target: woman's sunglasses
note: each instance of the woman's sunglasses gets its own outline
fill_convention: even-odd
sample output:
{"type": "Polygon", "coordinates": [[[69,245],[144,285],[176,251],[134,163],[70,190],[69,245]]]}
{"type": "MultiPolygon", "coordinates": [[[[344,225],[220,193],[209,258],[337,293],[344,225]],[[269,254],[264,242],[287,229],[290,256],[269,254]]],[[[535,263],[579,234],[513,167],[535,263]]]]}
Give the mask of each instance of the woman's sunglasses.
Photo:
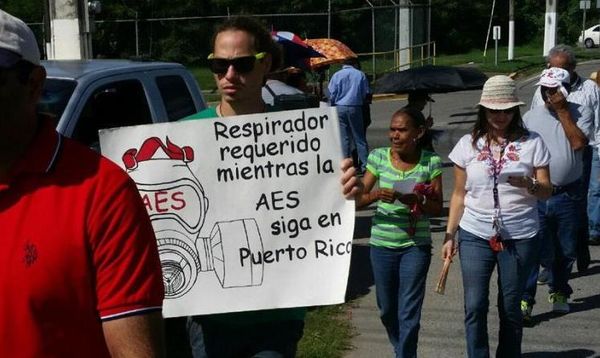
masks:
{"type": "Polygon", "coordinates": [[[487,108],[488,111],[493,114],[502,113],[504,113],[509,114],[514,112],[514,108],[504,109],[491,109],[487,108]]]}
{"type": "Polygon", "coordinates": [[[226,74],[230,66],[234,66],[233,67],[237,73],[244,74],[249,72],[253,70],[257,60],[262,60],[266,56],[266,52],[261,52],[254,55],[238,57],[230,59],[220,58],[216,58],[212,52],[208,57],[209,65],[211,71],[215,74],[226,74]]]}

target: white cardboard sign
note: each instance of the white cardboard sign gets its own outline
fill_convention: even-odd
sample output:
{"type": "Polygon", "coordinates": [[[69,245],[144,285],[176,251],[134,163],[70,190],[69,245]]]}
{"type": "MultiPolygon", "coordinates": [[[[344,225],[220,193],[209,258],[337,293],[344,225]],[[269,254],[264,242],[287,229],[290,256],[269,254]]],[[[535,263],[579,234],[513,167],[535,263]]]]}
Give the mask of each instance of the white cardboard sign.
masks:
{"type": "Polygon", "coordinates": [[[341,152],[336,108],[325,107],[311,109],[110,129],[99,132],[102,153],[126,170],[136,183],[151,219],[157,237],[166,293],[163,310],[166,317],[343,303],[349,270],[354,220],[354,203],[345,199],[341,193],[340,178],[341,152]]]}

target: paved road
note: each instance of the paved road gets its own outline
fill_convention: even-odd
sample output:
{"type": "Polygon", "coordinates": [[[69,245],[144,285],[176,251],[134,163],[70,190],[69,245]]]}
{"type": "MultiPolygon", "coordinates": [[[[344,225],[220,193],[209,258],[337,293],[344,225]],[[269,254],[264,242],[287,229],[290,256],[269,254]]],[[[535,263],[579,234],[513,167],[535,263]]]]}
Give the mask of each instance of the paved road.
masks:
{"type": "MultiPolygon", "coordinates": [[[[551,304],[547,302],[547,286],[540,286],[537,295],[538,304],[534,308],[534,319],[537,323],[535,327],[525,329],[523,343],[523,357],[600,357],[600,246],[591,247],[592,264],[586,273],[573,272],[571,283],[575,291],[572,297],[571,313],[562,316],[551,313],[551,304]]],[[[448,279],[445,295],[438,295],[433,291],[442,265],[439,253],[447,216],[432,219],[434,248],[432,264],[428,275],[427,288],[420,333],[418,354],[422,357],[465,357],[465,349],[462,281],[460,276],[459,259],[455,260],[448,279]]],[[[352,320],[357,332],[352,342],[355,349],[347,353],[346,358],[381,357],[392,357],[392,350],[378,316],[367,246],[372,211],[366,210],[357,212],[353,257],[348,294],[353,300],[352,320]]],[[[476,112],[474,106],[479,100],[480,90],[432,96],[436,101],[432,107],[432,115],[435,120],[434,128],[442,133],[435,147],[446,163],[449,151],[459,138],[471,128],[476,112]]],[[[387,145],[387,128],[391,114],[407,102],[403,100],[375,102],[372,107],[373,123],[369,131],[368,139],[372,148],[387,145]]],[[[496,300],[497,288],[493,277],[490,289],[490,311],[488,324],[492,353],[497,341],[498,324],[496,300]]],[[[519,94],[523,101],[529,103],[535,88],[535,79],[518,81],[519,94]]],[[[443,174],[445,205],[447,209],[452,185],[452,168],[446,167],[443,174]]],[[[578,65],[578,69],[583,76],[588,77],[590,72],[600,67],[600,61],[578,65]]]]}

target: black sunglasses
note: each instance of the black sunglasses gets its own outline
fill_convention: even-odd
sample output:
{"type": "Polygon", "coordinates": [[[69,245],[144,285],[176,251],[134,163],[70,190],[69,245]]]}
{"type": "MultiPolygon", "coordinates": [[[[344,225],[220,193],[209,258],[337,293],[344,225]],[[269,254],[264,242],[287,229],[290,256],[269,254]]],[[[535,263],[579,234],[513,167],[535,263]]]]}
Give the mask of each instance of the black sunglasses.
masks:
{"type": "Polygon", "coordinates": [[[502,109],[493,109],[487,108],[487,110],[491,113],[495,114],[500,113],[508,113],[506,114],[512,113],[514,112],[514,108],[502,109]]]}
{"type": "Polygon", "coordinates": [[[216,58],[212,52],[208,57],[209,65],[211,71],[215,74],[226,74],[230,66],[233,66],[236,72],[242,74],[248,73],[254,69],[255,64],[257,60],[262,60],[265,56],[267,52],[261,52],[254,55],[238,57],[230,59],[220,58],[216,58]]]}

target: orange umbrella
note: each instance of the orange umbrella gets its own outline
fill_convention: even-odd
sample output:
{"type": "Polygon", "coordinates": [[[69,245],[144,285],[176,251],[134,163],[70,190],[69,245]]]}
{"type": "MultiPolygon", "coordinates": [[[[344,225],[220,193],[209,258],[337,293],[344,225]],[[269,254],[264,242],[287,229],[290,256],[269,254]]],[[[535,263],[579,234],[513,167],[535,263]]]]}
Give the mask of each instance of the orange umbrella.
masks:
{"type": "Polygon", "coordinates": [[[325,57],[318,57],[310,58],[310,65],[312,69],[335,63],[340,63],[349,58],[357,58],[358,56],[346,45],[338,40],[323,38],[321,39],[306,39],[305,42],[315,50],[322,54],[325,57]]]}

